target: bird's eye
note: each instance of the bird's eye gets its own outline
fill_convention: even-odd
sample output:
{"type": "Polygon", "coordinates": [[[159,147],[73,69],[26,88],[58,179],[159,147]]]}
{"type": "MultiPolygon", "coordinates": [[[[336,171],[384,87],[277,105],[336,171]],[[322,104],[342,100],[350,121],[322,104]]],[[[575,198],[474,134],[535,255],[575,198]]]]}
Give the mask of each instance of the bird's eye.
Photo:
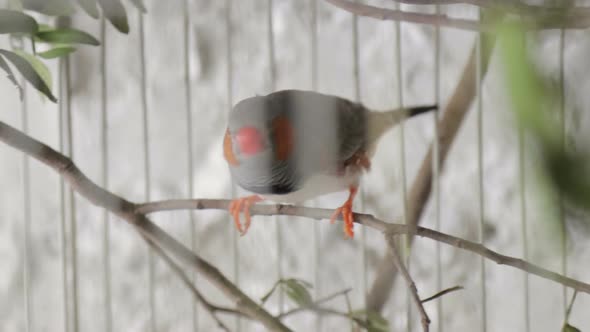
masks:
{"type": "Polygon", "coordinates": [[[263,138],[258,129],[254,127],[243,127],[237,132],[235,136],[238,146],[240,153],[247,155],[253,155],[258,153],[264,149],[264,143],[263,138]]]}

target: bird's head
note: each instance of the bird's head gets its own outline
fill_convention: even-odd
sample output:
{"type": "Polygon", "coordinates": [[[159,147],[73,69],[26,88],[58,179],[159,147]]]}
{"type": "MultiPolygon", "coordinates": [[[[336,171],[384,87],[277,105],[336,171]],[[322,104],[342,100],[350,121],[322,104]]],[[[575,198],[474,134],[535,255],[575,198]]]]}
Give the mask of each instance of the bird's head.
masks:
{"type": "Polygon", "coordinates": [[[225,160],[232,166],[236,166],[245,161],[256,160],[267,162],[285,160],[292,154],[293,144],[293,129],[289,120],[286,116],[277,113],[269,106],[264,97],[254,97],[244,100],[236,105],[230,115],[229,124],[224,139],[223,147],[225,160]]]}

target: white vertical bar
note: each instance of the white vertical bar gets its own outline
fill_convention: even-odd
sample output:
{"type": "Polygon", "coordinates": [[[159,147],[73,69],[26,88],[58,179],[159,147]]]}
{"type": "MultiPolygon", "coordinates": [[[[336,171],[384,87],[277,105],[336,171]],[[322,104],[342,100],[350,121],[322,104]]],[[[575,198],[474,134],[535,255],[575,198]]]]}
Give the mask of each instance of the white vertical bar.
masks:
{"type": "MultiPolygon", "coordinates": [[[[311,76],[311,86],[313,91],[318,91],[318,17],[317,13],[318,9],[318,0],[311,0],[310,3],[311,24],[310,35],[310,40],[311,76]]],[[[320,223],[312,222],[313,232],[314,268],[314,295],[317,300],[322,294],[322,288],[320,272],[322,270],[318,267],[322,266],[321,253],[321,232],[320,223]]],[[[322,315],[316,315],[315,321],[316,331],[322,331],[322,315]]]]}
{"type": "MultiPolygon", "coordinates": [[[[31,261],[30,242],[31,207],[30,168],[29,157],[23,153],[22,160],[23,211],[24,215],[23,232],[23,252],[24,256],[23,271],[23,287],[24,299],[25,321],[25,331],[34,331],[32,305],[30,266],[31,261]]],[[[22,131],[28,135],[28,114],[27,91],[27,84],[23,78],[20,83],[22,88],[21,119],[22,131]]]]}
{"type": "MultiPolygon", "coordinates": [[[[184,69],[185,73],[184,80],[185,87],[186,125],[187,144],[186,148],[187,158],[187,190],[189,198],[193,198],[194,194],[193,179],[193,142],[192,119],[192,94],[190,74],[191,70],[190,59],[190,26],[191,22],[190,15],[190,0],[184,0],[183,16],[184,50],[184,69]]],[[[189,221],[188,229],[190,234],[191,250],[196,253],[197,249],[196,226],[193,211],[188,211],[189,221]]],[[[192,318],[193,330],[198,330],[198,309],[196,299],[192,299],[192,318]]],[[[195,285],[197,281],[197,275],[192,268],[192,278],[195,285]]]]}
{"type": "MultiPolygon", "coordinates": [[[[405,121],[401,121],[399,125],[400,130],[399,131],[401,173],[402,185],[402,194],[403,218],[406,224],[408,223],[407,180],[405,153],[405,121]]],[[[402,63],[401,25],[399,21],[394,22],[395,28],[396,41],[395,45],[396,61],[396,73],[398,102],[398,107],[400,108],[404,107],[403,92],[402,63]]],[[[407,331],[412,331],[412,316],[411,295],[408,290],[406,293],[407,321],[407,331]]],[[[408,271],[410,270],[410,251],[411,239],[410,235],[405,236],[404,255],[408,271]]],[[[396,11],[400,9],[400,5],[396,1],[395,6],[396,11]]]]}
{"type": "MultiPolygon", "coordinates": [[[[79,316],[78,293],[78,257],[77,234],[77,225],[75,197],[74,191],[70,188],[68,191],[69,195],[70,232],[70,248],[72,264],[72,295],[73,331],[79,331],[79,316]]],[[[67,140],[67,154],[72,160],[74,159],[73,150],[73,133],[71,103],[70,56],[67,56],[64,61],[64,86],[66,107],[65,112],[66,127],[65,129],[67,140]]]]}
{"type": "MultiPolygon", "coordinates": [[[[275,47],[274,36],[273,13],[273,0],[267,0],[267,11],[268,47],[270,83],[270,89],[273,93],[276,89],[276,66],[275,47]]],[[[277,276],[279,280],[283,278],[283,270],[282,266],[283,258],[283,242],[282,238],[283,228],[280,216],[274,216],[273,221],[276,226],[276,238],[277,260],[277,276]]],[[[278,294],[278,300],[279,312],[282,313],[284,309],[284,295],[281,290],[278,294]]]]}
{"type": "MultiPolygon", "coordinates": [[[[67,254],[68,249],[67,242],[67,222],[66,213],[65,190],[65,183],[63,177],[59,176],[60,207],[60,234],[62,270],[63,292],[64,327],[65,332],[70,332],[70,319],[69,292],[68,277],[67,254]]],[[[61,153],[65,153],[64,126],[64,116],[65,112],[63,100],[66,94],[64,91],[65,89],[65,85],[63,81],[63,73],[64,61],[63,59],[59,61],[58,68],[58,81],[60,97],[59,104],[58,124],[59,138],[59,149],[61,153]]]]}
{"type": "MultiPolygon", "coordinates": [[[[526,199],[526,188],[525,155],[525,138],[523,129],[521,125],[518,126],[518,138],[519,142],[518,146],[519,162],[518,160],[519,176],[521,215],[521,232],[523,247],[523,257],[525,261],[529,261],[528,246],[527,216],[526,199]]],[[[530,332],[530,297],[529,274],[525,272],[523,274],[523,287],[525,327],[526,332],[530,332]]]]}
{"type": "MultiPolygon", "coordinates": [[[[150,159],[149,128],[149,121],[147,99],[147,86],[146,69],[145,46],[144,21],[142,12],[138,10],[139,28],[140,65],[141,77],[141,100],[142,122],[143,145],[144,163],[144,181],[145,185],[144,192],[145,201],[151,201],[151,180],[150,159]]],[[[155,265],[154,256],[152,250],[148,248],[148,265],[149,273],[148,277],[149,287],[150,328],[153,332],[157,330],[156,303],[156,296],[155,291],[156,287],[155,280],[155,265]]]]}
{"type": "MultiPolygon", "coordinates": [[[[360,57],[359,28],[358,24],[359,18],[357,15],[352,15],[352,27],[353,67],[354,97],[356,102],[361,102],[360,71],[360,57]]],[[[361,281],[362,285],[362,300],[361,304],[363,308],[366,307],[366,296],[368,287],[367,274],[368,269],[366,255],[366,231],[365,227],[360,227],[361,243],[361,259],[362,277],[361,281]]],[[[365,195],[362,185],[359,189],[358,209],[362,211],[364,208],[365,195]]]]}
{"type": "MultiPolygon", "coordinates": [[[[477,149],[478,171],[478,186],[479,190],[478,194],[479,208],[479,239],[480,243],[484,244],[484,229],[485,225],[484,208],[484,194],[483,171],[483,108],[481,87],[482,83],[482,54],[483,42],[481,34],[477,38],[476,74],[477,116],[477,149]]],[[[482,316],[481,325],[481,331],[485,332],[487,329],[487,307],[485,265],[485,261],[483,257],[480,258],[481,306],[481,312],[482,316]]],[[[479,9],[478,14],[481,21],[481,12],[479,9]]]]}
{"type": "MultiPolygon", "coordinates": [[[[441,225],[440,210],[441,206],[440,201],[440,156],[439,133],[439,114],[441,106],[440,86],[441,68],[440,64],[441,42],[441,35],[440,26],[435,26],[434,65],[434,88],[435,102],[440,108],[433,113],[434,142],[433,147],[433,182],[435,218],[435,230],[441,231],[441,225]]],[[[437,241],[436,244],[436,291],[443,290],[442,272],[441,243],[437,241]]],[[[443,311],[443,302],[444,296],[436,300],[436,310],[438,319],[437,328],[437,332],[443,332],[444,328],[443,311]]],[[[436,4],[435,8],[436,14],[440,14],[440,6],[436,4]]]]}
{"type": "MultiPolygon", "coordinates": [[[[225,13],[226,19],[225,23],[226,27],[226,59],[227,73],[226,82],[228,110],[228,113],[231,112],[233,104],[233,75],[234,77],[233,68],[232,35],[232,21],[231,17],[232,11],[232,4],[231,0],[226,0],[225,5],[225,13]]],[[[240,284],[239,263],[238,236],[231,215],[230,217],[229,230],[232,240],[233,264],[233,278],[235,283],[238,288],[240,284]]],[[[238,332],[242,330],[242,319],[236,315],[235,320],[236,329],[238,332]]],[[[237,189],[232,178],[231,185],[231,197],[235,198],[237,194],[237,189]]]]}
{"type": "MultiPolygon", "coordinates": [[[[100,125],[102,164],[101,186],[108,190],[109,186],[108,171],[108,144],[107,95],[106,52],[107,48],[106,43],[106,21],[103,15],[100,21],[100,36],[101,40],[100,55],[101,87],[101,114],[100,125]]],[[[109,215],[106,209],[102,209],[103,235],[103,274],[104,296],[105,326],[105,331],[109,332],[112,331],[112,307],[111,286],[110,251],[110,224],[109,215]]]]}
{"type": "MultiPolygon", "coordinates": [[[[562,148],[565,152],[566,146],[565,102],[564,64],[565,34],[565,30],[561,28],[559,38],[559,67],[560,111],[560,123],[562,146],[562,148]]],[[[561,250],[561,272],[563,275],[567,275],[567,232],[564,202],[562,193],[560,191],[559,196],[560,211],[561,237],[562,235],[561,242],[562,247],[561,250]]],[[[567,295],[567,287],[563,286],[562,289],[564,319],[568,304],[567,295]]]]}

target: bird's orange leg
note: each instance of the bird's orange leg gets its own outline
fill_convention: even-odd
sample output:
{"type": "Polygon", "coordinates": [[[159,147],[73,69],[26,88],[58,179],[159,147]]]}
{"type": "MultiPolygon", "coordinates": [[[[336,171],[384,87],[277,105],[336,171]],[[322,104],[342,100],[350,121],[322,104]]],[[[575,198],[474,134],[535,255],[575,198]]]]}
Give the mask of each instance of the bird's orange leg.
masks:
{"type": "Polygon", "coordinates": [[[245,235],[249,228],[251,223],[250,207],[255,203],[263,200],[260,196],[256,195],[249,196],[232,200],[229,206],[229,211],[233,218],[235,223],[236,228],[242,236],[245,235]],[[240,220],[240,212],[244,212],[245,223],[243,228],[240,220]]]}
{"type": "Polygon", "coordinates": [[[351,238],[354,236],[353,227],[354,218],[352,209],[353,201],[358,191],[358,187],[352,185],[349,189],[349,197],[341,207],[337,208],[332,216],[331,215],[330,222],[333,224],[340,214],[342,215],[344,222],[344,229],[345,235],[351,238]]]}

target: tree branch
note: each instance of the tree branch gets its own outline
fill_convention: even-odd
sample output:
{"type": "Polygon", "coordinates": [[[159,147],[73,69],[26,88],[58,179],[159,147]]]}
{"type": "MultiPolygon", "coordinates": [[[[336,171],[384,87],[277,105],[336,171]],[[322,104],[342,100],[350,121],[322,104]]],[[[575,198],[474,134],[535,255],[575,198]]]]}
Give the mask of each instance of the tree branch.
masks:
{"type": "MultiPolygon", "coordinates": [[[[480,244],[424,227],[392,223],[388,223],[368,214],[354,213],[354,222],[381,232],[387,235],[404,235],[408,234],[431,239],[453,247],[469,251],[503,265],[511,266],[515,268],[561,284],[576,290],[590,294],[590,284],[582,282],[548,270],[518,258],[500,254],[480,244]]],[[[184,210],[188,209],[197,210],[222,210],[227,211],[231,200],[221,199],[185,199],[183,200],[166,200],[141,204],[137,204],[137,211],[144,213],[152,213],[163,211],[184,210]]],[[[310,219],[323,220],[328,221],[335,210],[331,209],[313,208],[289,205],[275,204],[259,204],[251,206],[251,216],[258,216],[282,215],[304,217],[310,219]]]]}
{"type": "Polygon", "coordinates": [[[260,322],[268,329],[274,331],[289,331],[291,330],[245,294],[216,268],[208,262],[192,252],[156,225],[144,215],[136,213],[135,204],[120,197],[98,186],[79,170],[72,160],[39,141],[0,121],[0,140],[12,147],[36,159],[57,171],[76,192],[94,204],[104,208],[131,224],[144,236],[162,248],[172,253],[179,259],[192,266],[210,282],[236,304],[237,310],[260,322]]]}
{"type": "Polygon", "coordinates": [[[412,300],[417,307],[421,317],[421,321],[423,329],[425,332],[429,331],[430,320],[419,297],[416,285],[403,263],[398,251],[393,235],[389,236],[386,233],[386,239],[389,249],[390,254],[393,258],[393,262],[396,267],[401,273],[409,288],[412,300]]]}
{"type": "MultiPolygon", "coordinates": [[[[433,14],[410,12],[372,6],[354,2],[349,0],[324,0],[339,8],[359,16],[369,17],[381,20],[390,20],[429,25],[433,25],[464,30],[484,32],[492,32],[495,27],[494,22],[484,23],[476,20],[456,18],[452,18],[443,14],[433,14]]],[[[511,11],[517,11],[522,17],[513,19],[521,21],[525,27],[531,30],[556,29],[585,29],[590,27],[590,8],[586,7],[560,8],[547,8],[519,4],[512,7],[504,7],[500,5],[488,5],[489,7],[511,11]]],[[[435,0],[422,1],[418,0],[401,0],[402,3],[427,4],[435,4],[435,0]]],[[[482,0],[466,0],[461,3],[468,3],[483,7],[490,3],[482,0]]],[[[443,4],[457,3],[442,0],[443,4]]],[[[509,1],[501,1],[505,4],[509,1]]]]}
{"type": "MultiPolygon", "coordinates": [[[[476,87],[478,83],[477,66],[477,43],[473,48],[460,80],[457,85],[445,108],[438,126],[439,159],[437,165],[441,171],[451,146],[476,95],[476,87]]],[[[434,144],[431,144],[427,153],[423,160],[413,184],[409,192],[408,200],[407,223],[413,227],[417,226],[431,194],[433,177],[434,144]]],[[[382,257],[374,281],[367,297],[367,308],[374,311],[380,312],[389,297],[395,280],[397,276],[397,271],[395,267],[387,257],[382,257]]],[[[486,74],[493,47],[496,39],[490,36],[482,41],[481,64],[480,68],[481,72],[479,79],[483,80],[486,74]]]]}
{"type": "Polygon", "coordinates": [[[227,332],[230,332],[229,328],[217,317],[217,312],[241,316],[245,315],[241,312],[232,309],[218,306],[212,304],[198,291],[184,271],[174,262],[172,258],[167,255],[164,250],[151,240],[142,236],[156,254],[162,258],[169,267],[181,280],[186,287],[192,292],[194,297],[199,301],[216,322],[219,328],[220,328],[227,332]]]}

